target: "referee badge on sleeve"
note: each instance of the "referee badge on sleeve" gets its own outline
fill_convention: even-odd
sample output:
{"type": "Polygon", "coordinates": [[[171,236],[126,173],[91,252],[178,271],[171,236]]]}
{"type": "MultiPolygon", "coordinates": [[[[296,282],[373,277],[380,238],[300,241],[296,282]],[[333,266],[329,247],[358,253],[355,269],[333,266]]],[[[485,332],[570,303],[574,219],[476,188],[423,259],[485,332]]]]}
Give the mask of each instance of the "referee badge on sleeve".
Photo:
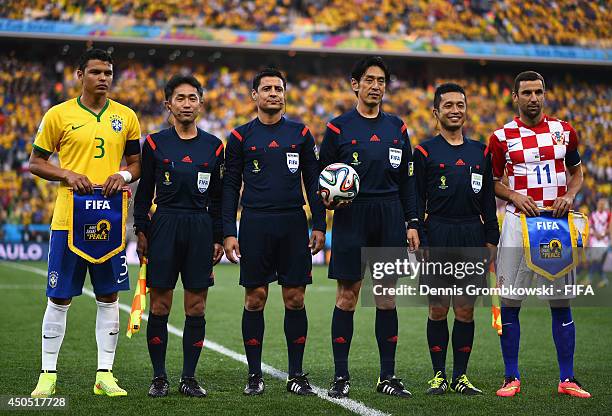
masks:
{"type": "Polygon", "coordinates": [[[479,193],[482,187],[483,178],[483,174],[474,173],[474,171],[471,175],[471,184],[472,188],[475,193],[479,193]]]}
{"type": "Polygon", "coordinates": [[[210,181],[211,173],[199,172],[198,173],[197,180],[197,184],[198,190],[202,193],[203,193],[208,189],[210,181]]]}

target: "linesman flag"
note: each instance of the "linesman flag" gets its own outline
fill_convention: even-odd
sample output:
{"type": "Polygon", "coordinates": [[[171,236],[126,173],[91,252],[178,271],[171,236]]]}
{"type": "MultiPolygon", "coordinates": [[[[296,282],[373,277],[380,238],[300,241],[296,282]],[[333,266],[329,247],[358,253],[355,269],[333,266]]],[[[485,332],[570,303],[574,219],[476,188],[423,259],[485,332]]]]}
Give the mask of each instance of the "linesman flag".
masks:
{"type": "Polygon", "coordinates": [[[146,308],[146,297],[148,290],[146,284],[146,275],[147,263],[146,258],[143,258],[143,262],[140,267],[138,280],[136,285],[127,328],[127,337],[131,338],[133,334],[139,333],[142,315],[146,308]]]}
{"type": "MultiPolygon", "coordinates": [[[[502,334],[501,307],[501,304],[499,295],[493,294],[491,297],[492,307],[491,305],[492,319],[492,328],[495,329],[500,337],[502,334]]],[[[489,270],[489,287],[493,288],[497,287],[497,279],[495,271],[495,266],[493,262],[491,262],[489,270]]]]}

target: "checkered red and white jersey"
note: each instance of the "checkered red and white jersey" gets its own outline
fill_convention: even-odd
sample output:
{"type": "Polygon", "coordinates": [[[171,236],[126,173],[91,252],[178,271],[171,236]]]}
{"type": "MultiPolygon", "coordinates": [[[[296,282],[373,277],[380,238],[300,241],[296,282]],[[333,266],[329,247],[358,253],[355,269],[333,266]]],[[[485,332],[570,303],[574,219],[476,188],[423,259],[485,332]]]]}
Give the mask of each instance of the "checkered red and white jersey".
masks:
{"type": "MultiPolygon", "coordinates": [[[[517,117],[493,133],[489,140],[489,149],[492,155],[492,167],[494,179],[500,180],[507,173],[510,189],[525,195],[531,196],[539,207],[550,207],[556,198],[564,195],[567,190],[566,163],[566,155],[571,152],[575,155],[578,143],[577,134],[573,127],[568,123],[545,115],[538,125],[530,127],[526,125],[517,117]]],[[[507,209],[512,212],[517,211],[513,204],[508,203],[507,209]]],[[[579,158],[573,165],[580,164],[579,158]]]]}

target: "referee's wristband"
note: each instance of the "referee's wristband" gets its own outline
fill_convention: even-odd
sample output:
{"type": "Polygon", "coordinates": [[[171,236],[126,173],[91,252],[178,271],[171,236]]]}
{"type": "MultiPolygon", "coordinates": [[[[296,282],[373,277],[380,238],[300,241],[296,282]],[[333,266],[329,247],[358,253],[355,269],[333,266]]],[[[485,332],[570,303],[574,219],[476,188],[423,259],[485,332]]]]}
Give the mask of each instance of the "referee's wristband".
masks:
{"type": "Polygon", "coordinates": [[[123,177],[123,180],[124,178],[126,184],[127,184],[131,183],[132,179],[132,175],[129,171],[125,170],[123,170],[116,172],[116,173],[123,177]]]}

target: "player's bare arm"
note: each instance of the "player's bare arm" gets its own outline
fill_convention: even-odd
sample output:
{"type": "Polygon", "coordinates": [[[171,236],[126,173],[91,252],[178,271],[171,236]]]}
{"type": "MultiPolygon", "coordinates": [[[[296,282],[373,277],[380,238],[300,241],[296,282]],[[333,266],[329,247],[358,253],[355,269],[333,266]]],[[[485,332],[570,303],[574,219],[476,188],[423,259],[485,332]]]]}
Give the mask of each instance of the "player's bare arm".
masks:
{"type": "Polygon", "coordinates": [[[568,183],[567,192],[562,196],[556,198],[552,206],[553,210],[553,217],[562,217],[567,214],[570,209],[572,208],[574,200],[582,185],[583,179],[582,164],[567,168],[571,178],[568,183]]]}
{"type": "Polygon", "coordinates": [[[129,172],[131,179],[129,181],[119,173],[114,173],[108,177],[102,186],[102,192],[104,196],[108,197],[116,193],[124,186],[138,179],[139,179],[141,170],[140,161],[140,154],[135,154],[133,155],[126,155],[125,158],[127,165],[126,172],[129,172]]]}
{"type": "Polygon", "coordinates": [[[87,177],[72,171],[58,167],[49,161],[51,154],[46,154],[36,149],[34,149],[31,154],[29,164],[31,173],[44,179],[51,181],[60,181],[65,183],[74,189],[77,193],[82,194],[93,193],[93,185],[87,177]]]}

